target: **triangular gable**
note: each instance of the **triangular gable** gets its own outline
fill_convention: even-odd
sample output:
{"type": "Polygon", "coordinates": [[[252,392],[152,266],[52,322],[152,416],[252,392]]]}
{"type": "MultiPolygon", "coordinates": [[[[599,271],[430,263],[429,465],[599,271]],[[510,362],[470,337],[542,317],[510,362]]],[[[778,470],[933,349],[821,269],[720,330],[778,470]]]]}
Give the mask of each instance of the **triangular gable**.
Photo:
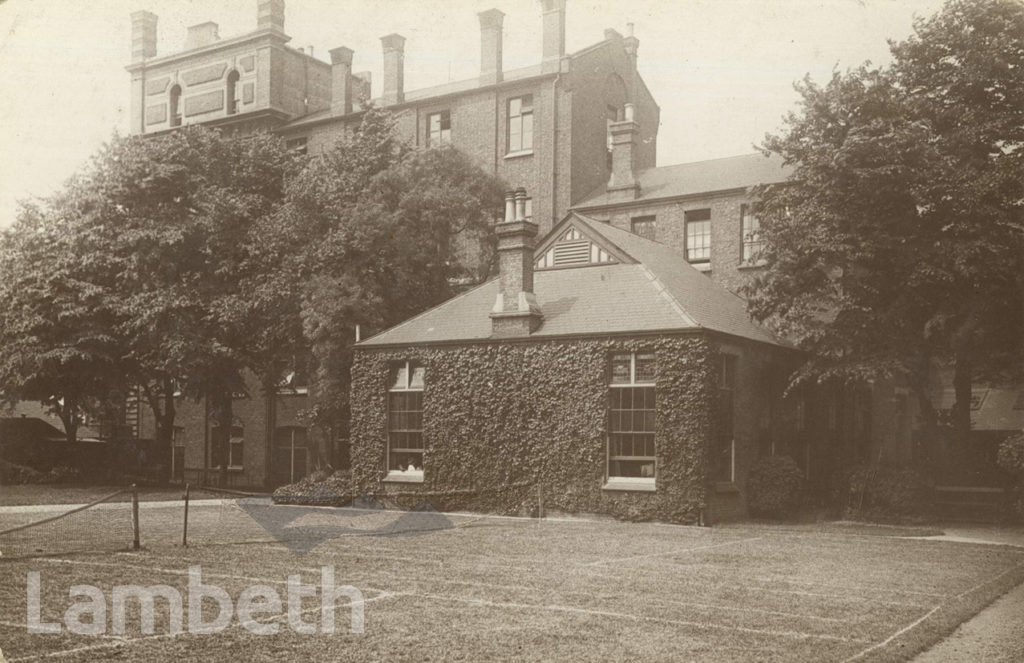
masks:
{"type": "Polygon", "coordinates": [[[580,267],[637,262],[604,237],[594,232],[584,223],[578,222],[575,214],[569,213],[548,235],[534,253],[535,269],[542,270],[546,269],[580,267]]]}

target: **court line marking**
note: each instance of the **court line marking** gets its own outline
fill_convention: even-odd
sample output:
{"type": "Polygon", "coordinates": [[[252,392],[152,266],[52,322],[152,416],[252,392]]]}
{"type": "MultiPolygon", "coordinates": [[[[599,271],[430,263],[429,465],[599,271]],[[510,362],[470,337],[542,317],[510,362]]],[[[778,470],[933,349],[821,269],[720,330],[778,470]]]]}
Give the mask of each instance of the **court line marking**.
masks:
{"type": "MultiPolygon", "coordinates": [[[[841,663],[850,663],[861,658],[870,652],[885,646],[891,642],[924,622],[933,614],[953,601],[959,601],[965,596],[1001,578],[1011,572],[1024,568],[1024,564],[1019,564],[1011,567],[998,574],[979,583],[946,601],[937,604],[921,617],[910,624],[897,631],[884,640],[871,646],[860,652],[846,659],[841,663]]],[[[971,615],[966,622],[975,615],[971,615]]]]}
{"type": "Polygon", "coordinates": [[[950,596],[947,594],[943,594],[931,592],[924,592],[913,590],[896,589],[891,587],[886,587],[871,585],[862,585],[858,586],[850,585],[840,585],[820,583],[787,578],[781,579],[777,579],[762,577],[758,577],[753,580],[764,582],[778,582],[802,585],[810,585],[822,589],[853,590],[875,590],[892,593],[911,594],[926,596],[934,598],[944,598],[950,596]]]}
{"type": "Polygon", "coordinates": [[[839,636],[812,634],[796,631],[783,631],[695,622],[655,617],[626,613],[553,604],[544,605],[538,604],[527,604],[512,602],[499,602],[482,599],[476,599],[410,592],[394,592],[393,596],[409,596],[444,601],[463,603],[480,607],[506,608],[524,610],[539,610],[596,616],[637,621],[661,623],[671,625],[693,627],[699,629],[741,632],[754,634],[801,639],[814,639],[844,642],[871,642],[866,640],[846,638],[839,636]]]}
{"type": "Polygon", "coordinates": [[[599,560],[577,565],[584,567],[650,558],[661,557],[717,548],[765,539],[763,536],[728,541],[716,544],[680,549],[658,553],[653,553],[649,554],[599,560]]]}

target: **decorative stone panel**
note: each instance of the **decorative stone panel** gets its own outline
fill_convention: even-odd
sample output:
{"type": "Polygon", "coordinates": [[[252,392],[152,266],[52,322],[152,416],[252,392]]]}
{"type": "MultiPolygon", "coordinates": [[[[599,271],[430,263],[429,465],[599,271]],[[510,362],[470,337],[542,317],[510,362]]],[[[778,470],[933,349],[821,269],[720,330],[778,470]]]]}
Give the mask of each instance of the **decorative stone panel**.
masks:
{"type": "Polygon", "coordinates": [[[185,99],[184,108],[184,114],[188,117],[221,110],[224,108],[224,93],[221,89],[189,97],[185,99]]]}
{"type": "Polygon", "coordinates": [[[147,96],[157,95],[165,92],[170,82],[170,77],[163,77],[158,79],[154,79],[147,82],[145,88],[145,92],[147,96]]]}
{"type": "Polygon", "coordinates": [[[167,119],[167,105],[162,103],[155,105],[147,106],[145,118],[147,125],[157,124],[165,122],[167,119]]]}
{"type": "Polygon", "coordinates": [[[227,67],[225,63],[218,63],[184,72],[181,77],[187,86],[192,86],[222,78],[227,67]]]}
{"type": "Polygon", "coordinates": [[[245,72],[250,72],[254,70],[255,66],[255,55],[249,55],[239,59],[239,63],[245,72]]]}

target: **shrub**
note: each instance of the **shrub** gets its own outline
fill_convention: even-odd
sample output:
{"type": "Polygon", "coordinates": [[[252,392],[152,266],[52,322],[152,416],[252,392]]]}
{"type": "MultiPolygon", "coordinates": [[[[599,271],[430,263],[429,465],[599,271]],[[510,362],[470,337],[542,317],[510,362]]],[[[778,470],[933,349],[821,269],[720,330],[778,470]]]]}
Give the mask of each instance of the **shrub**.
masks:
{"type": "Polygon", "coordinates": [[[8,485],[31,484],[40,483],[41,473],[30,467],[0,460],[0,485],[8,485]]]}
{"type": "Polygon", "coordinates": [[[997,460],[999,467],[1005,471],[1012,474],[1020,480],[1024,479],[1024,432],[1022,432],[1008,437],[1000,443],[998,451],[997,460]]]}
{"type": "Polygon", "coordinates": [[[317,470],[310,475],[292,484],[283,486],[275,490],[272,496],[273,502],[281,504],[307,504],[340,506],[348,503],[352,500],[350,476],[349,472],[340,470],[331,474],[322,470],[317,470]]]}
{"type": "Polygon", "coordinates": [[[784,518],[794,515],[801,503],[803,475],[793,459],[785,456],[771,456],[762,459],[752,468],[748,476],[747,487],[748,510],[751,515],[773,518],[784,518]]]}
{"type": "Polygon", "coordinates": [[[883,464],[875,466],[860,465],[851,469],[843,489],[845,500],[845,514],[850,517],[887,521],[896,521],[928,515],[929,506],[930,486],[923,475],[912,469],[895,465],[883,464]]]}

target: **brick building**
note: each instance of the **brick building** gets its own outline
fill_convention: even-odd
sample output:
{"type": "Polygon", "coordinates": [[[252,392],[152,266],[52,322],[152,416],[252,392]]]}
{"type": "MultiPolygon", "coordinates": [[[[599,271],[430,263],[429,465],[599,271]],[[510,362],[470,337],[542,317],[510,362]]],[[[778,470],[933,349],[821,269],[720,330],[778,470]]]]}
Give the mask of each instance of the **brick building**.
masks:
{"type": "MultiPolygon", "coordinates": [[[[221,39],[217,25],[209,22],[190,27],[183,51],[157,54],[157,16],[145,10],[132,14],[131,131],[137,134],[156,134],[197,122],[231,133],[246,133],[262,129],[276,132],[297,149],[316,154],[357,126],[368,103],[393,111],[399,136],[415,147],[451,144],[501,179],[529,188],[534,197],[526,202],[527,214],[546,232],[575,203],[608,180],[611,171],[610,124],[623,119],[629,103],[644,127],[633,156],[639,168],[655,166],[659,109],[637,70],[638,38],[608,29],[598,42],[573,54],[565,51],[566,0],[541,0],[539,16],[542,46],[538,65],[507,71],[502,64],[504,14],[496,8],[479,13],[480,73],[472,79],[420,90],[406,85],[404,71],[405,38],[394,33],[382,37],[383,77],[377,84],[367,72],[352,72],[353,51],[341,45],[330,50],[330,64],[288,44],[283,0],[257,0],[255,31],[221,39]]],[[[228,464],[230,485],[244,487],[275,485],[302,477],[310,468],[304,425],[296,416],[307,404],[306,387],[293,381],[271,393],[253,381],[245,397],[236,398],[228,464]]],[[[202,481],[216,474],[211,457],[211,433],[208,404],[182,402],[179,407],[170,459],[172,474],[178,480],[202,481]]],[[[146,412],[141,414],[143,436],[153,428],[146,412]]]]}
{"type": "Polygon", "coordinates": [[[694,522],[710,509],[714,520],[744,513],[745,476],[756,459],[795,435],[797,399],[782,399],[783,381],[799,355],[748,319],[743,301],[706,277],[671,247],[572,211],[537,245],[537,228],[509,198],[505,222],[497,225],[500,276],[357,345],[352,387],[352,477],[358,489],[373,492],[423,490],[450,506],[509,509],[539,486],[549,509],[608,513],[623,517],[694,522]]]}

